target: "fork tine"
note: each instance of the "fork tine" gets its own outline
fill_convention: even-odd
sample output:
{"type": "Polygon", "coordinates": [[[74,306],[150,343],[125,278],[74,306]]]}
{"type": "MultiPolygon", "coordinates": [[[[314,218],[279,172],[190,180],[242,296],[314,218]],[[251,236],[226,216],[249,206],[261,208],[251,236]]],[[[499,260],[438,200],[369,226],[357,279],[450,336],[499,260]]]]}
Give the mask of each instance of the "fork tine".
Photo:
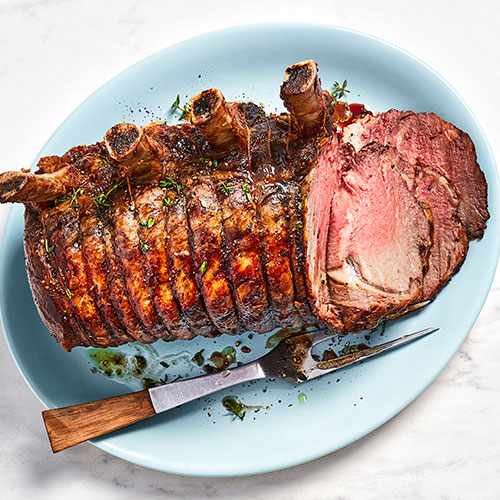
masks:
{"type": "Polygon", "coordinates": [[[364,360],[368,359],[382,353],[396,348],[428,335],[440,329],[438,328],[427,328],[381,344],[334,359],[322,362],[317,362],[312,365],[308,363],[305,372],[308,380],[331,372],[358,362],[364,360]]]}

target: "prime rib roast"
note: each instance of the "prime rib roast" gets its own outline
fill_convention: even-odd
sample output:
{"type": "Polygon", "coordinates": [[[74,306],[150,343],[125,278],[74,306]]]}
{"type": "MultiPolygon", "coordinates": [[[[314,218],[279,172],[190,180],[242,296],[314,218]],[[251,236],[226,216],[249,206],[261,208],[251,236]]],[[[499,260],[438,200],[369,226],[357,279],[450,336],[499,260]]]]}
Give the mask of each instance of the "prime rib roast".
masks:
{"type": "Polygon", "coordinates": [[[288,113],[268,115],[254,103],[226,102],[219,89],[206,90],[189,101],[191,122],[173,126],[158,122],[142,126],[124,123],[113,126],[98,144],[74,147],[62,156],[43,157],[36,172],[8,172],[0,175],[0,202],[24,202],[26,266],[33,296],[44,323],[63,348],[69,351],[76,346],[116,346],[133,341],[148,343],[161,339],[184,339],[248,331],[267,332],[279,326],[297,327],[318,322],[344,333],[358,332],[422,307],[430,301],[460,267],[466,257],[469,240],[482,237],[488,217],[486,180],[476,161],[474,145],[467,134],[434,114],[393,111],[378,114],[362,113],[346,127],[337,104],[321,86],[315,61],[306,61],[287,68],[280,94],[288,113]]]}

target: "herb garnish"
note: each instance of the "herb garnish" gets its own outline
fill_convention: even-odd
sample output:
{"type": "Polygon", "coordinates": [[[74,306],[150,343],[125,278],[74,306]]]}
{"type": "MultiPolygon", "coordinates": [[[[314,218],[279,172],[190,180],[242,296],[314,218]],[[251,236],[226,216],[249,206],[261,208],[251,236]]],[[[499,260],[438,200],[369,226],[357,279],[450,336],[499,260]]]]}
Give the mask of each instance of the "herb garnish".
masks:
{"type": "Polygon", "coordinates": [[[203,261],[203,262],[200,267],[200,271],[202,275],[205,273],[208,267],[208,263],[207,261],[203,261]]]}
{"type": "Polygon", "coordinates": [[[109,207],[109,195],[115,190],[122,184],[123,184],[124,180],[123,180],[118,183],[115,183],[107,193],[103,193],[97,196],[96,196],[94,201],[97,207],[98,211],[103,208],[105,207],[109,207]]]}
{"type": "Polygon", "coordinates": [[[244,404],[233,396],[227,396],[222,399],[222,404],[226,410],[242,421],[244,418],[247,410],[252,410],[259,411],[263,406],[249,406],[244,404]]]}
{"type": "Polygon", "coordinates": [[[232,182],[225,183],[223,181],[219,187],[219,190],[226,196],[228,196],[231,191],[232,183],[232,182]]]}
{"type": "Polygon", "coordinates": [[[53,253],[51,252],[55,249],[55,245],[53,245],[49,247],[48,243],[48,239],[46,237],[44,240],[44,244],[47,255],[48,254],[53,253]]]}
{"type": "Polygon", "coordinates": [[[200,158],[199,161],[204,164],[208,166],[211,166],[216,169],[218,167],[218,163],[216,159],[204,158],[200,158]]]}
{"type": "Polygon", "coordinates": [[[350,93],[350,92],[347,88],[347,80],[344,80],[344,81],[341,86],[337,81],[335,81],[331,95],[335,102],[337,101],[345,95],[345,93],[350,93]]]}
{"type": "Polygon", "coordinates": [[[67,200],[67,196],[65,195],[64,195],[60,197],[55,199],[54,202],[54,206],[56,206],[61,203],[67,200]]]}
{"type": "Polygon", "coordinates": [[[203,354],[204,349],[203,349],[194,354],[194,356],[190,359],[194,362],[199,366],[201,367],[204,363],[204,358],[202,352],[203,354]]]}
{"type": "Polygon", "coordinates": [[[236,352],[233,346],[229,346],[224,348],[221,352],[215,350],[211,355],[209,359],[215,366],[218,370],[222,371],[228,367],[232,364],[236,362],[236,352]]]}
{"type": "Polygon", "coordinates": [[[162,188],[171,188],[176,189],[176,191],[180,194],[183,187],[182,185],[175,182],[172,178],[166,177],[166,178],[159,181],[159,186],[162,188]]]}
{"type": "Polygon", "coordinates": [[[80,188],[76,189],[78,190],[73,191],[72,195],[71,196],[69,205],[72,206],[73,206],[79,193],[81,192],[83,193],[82,189],[80,188]]]}
{"type": "Polygon", "coordinates": [[[165,198],[164,197],[163,201],[166,206],[170,206],[173,202],[173,200],[169,197],[165,198]]]}
{"type": "Polygon", "coordinates": [[[180,119],[183,120],[189,121],[191,110],[189,106],[187,104],[181,107],[180,104],[180,97],[178,94],[177,96],[171,107],[172,112],[180,111],[181,113],[180,119]]]}
{"type": "Polygon", "coordinates": [[[141,241],[140,243],[140,247],[141,251],[145,253],[146,252],[149,250],[149,246],[145,241],[141,241]]]}
{"type": "Polygon", "coordinates": [[[72,297],[72,293],[67,287],[65,291],[65,292],[69,299],[73,298],[72,297]]]}
{"type": "Polygon", "coordinates": [[[250,191],[250,186],[246,183],[245,182],[242,186],[242,190],[246,195],[247,199],[251,204],[252,200],[252,197],[250,191]]]}
{"type": "Polygon", "coordinates": [[[147,222],[147,226],[150,230],[152,228],[155,222],[155,219],[152,217],[150,217],[147,222]]]}

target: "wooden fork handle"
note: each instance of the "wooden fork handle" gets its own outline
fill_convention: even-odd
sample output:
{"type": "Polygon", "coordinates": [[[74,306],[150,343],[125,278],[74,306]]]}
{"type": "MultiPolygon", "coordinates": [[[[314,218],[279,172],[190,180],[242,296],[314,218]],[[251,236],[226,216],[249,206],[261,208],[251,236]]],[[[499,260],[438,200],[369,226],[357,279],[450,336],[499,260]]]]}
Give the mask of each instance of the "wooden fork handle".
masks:
{"type": "Polygon", "coordinates": [[[144,419],[155,414],[148,391],[144,390],[138,392],[58,409],[46,410],[42,412],[43,418],[53,452],[58,452],[92,438],[97,437],[144,419]]]}

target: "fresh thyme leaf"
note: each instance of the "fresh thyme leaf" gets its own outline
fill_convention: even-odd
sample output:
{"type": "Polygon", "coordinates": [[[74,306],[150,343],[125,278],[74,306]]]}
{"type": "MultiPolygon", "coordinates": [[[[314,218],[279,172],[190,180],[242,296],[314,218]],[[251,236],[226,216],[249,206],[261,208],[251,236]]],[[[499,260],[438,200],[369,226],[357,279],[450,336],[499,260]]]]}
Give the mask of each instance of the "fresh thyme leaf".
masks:
{"type": "Polygon", "coordinates": [[[48,254],[53,253],[51,252],[55,249],[55,245],[53,245],[49,247],[49,243],[47,238],[44,239],[44,244],[47,255],[48,254]]]}
{"type": "Polygon", "coordinates": [[[208,267],[208,263],[209,262],[205,261],[201,264],[200,269],[200,271],[202,275],[205,273],[208,267]]]}
{"type": "Polygon", "coordinates": [[[159,181],[159,185],[161,188],[174,189],[180,194],[183,187],[182,185],[175,182],[172,178],[166,177],[166,178],[159,181]]]}
{"type": "Polygon", "coordinates": [[[151,217],[150,217],[147,222],[147,226],[149,229],[152,228],[155,222],[155,219],[151,217]]]}
{"type": "Polygon", "coordinates": [[[149,250],[149,246],[146,242],[142,241],[140,243],[140,247],[141,251],[145,253],[146,252],[149,250]]]}
{"type": "Polygon", "coordinates": [[[217,169],[218,163],[216,159],[204,158],[200,158],[200,162],[208,166],[210,166],[217,169]]]}
{"type": "Polygon", "coordinates": [[[242,190],[245,194],[247,199],[251,204],[252,201],[252,197],[250,191],[250,186],[246,183],[245,182],[242,186],[242,190]]]}
{"type": "Polygon", "coordinates": [[[116,183],[109,189],[107,193],[103,193],[95,197],[94,201],[98,209],[98,211],[103,207],[109,207],[109,195],[121,185],[124,181],[125,180],[123,180],[118,183],[116,183]]]}
{"type": "Polygon", "coordinates": [[[69,299],[73,298],[72,297],[72,292],[68,289],[66,289],[65,292],[69,299]]]}
{"type": "Polygon", "coordinates": [[[244,404],[235,397],[233,396],[227,396],[222,399],[222,404],[226,410],[234,415],[241,420],[243,420],[247,411],[250,410],[259,411],[262,407],[261,405],[257,406],[249,406],[244,404]]]}
{"type": "Polygon", "coordinates": [[[166,206],[170,206],[173,202],[173,201],[170,197],[166,197],[168,198],[163,199],[163,201],[166,206]]]}
{"type": "Polygon", "coordinates": [[[54,202],[54,206],[56,206],[61,203],[67,200],[67,196],[65,195],[64,195],[60,197],[55,199],[54,202]]]}
{"type": "Polygon", "coordinates": [[[174,102],[172,103],[171,108],[172,112],[180,111],[181,113],[180,119],[188,121],[189,120],[189,116],[191,112],[189,105],[180,106],[180,97],[178,94],[174,102]]]}
{"type": "Polygon", "coordinates": [[[230,194],[231,190],[232,182],[225,183],[223,181],[219,187],[219,190],[226,196],[228,196],[230,194]]]}
{"type": "Polygon", "coordinates": [[[350,93],[350,92],[347,88],[347,80],[344,80],[344,81],[341,86],[337,81],[335,81],[331,95],[335,103],[337,101],[345,95],[345,93],[350,93]]]}
{"type": "Polygon", "coordinates": [[[191,360],[201,367],[204,363],[204,358],[202,352],[203,354],[204,348],[196,353],[195,354],[192,358],[191,360]]]}
{"type": "Polygon", "coordinates": [[[148,224],[147,223],[144,219],[141,219],[139,223],[140,225],[140,226],[144,227],[148,224]]]}
{"type": "Polygon", "coordinates": [[[69,205],[72,206],[75,202],[77,198],[78,194],[82,192],[82,190],[83,189],[79,188],[73,192],[71,196],[69,205]]]}

